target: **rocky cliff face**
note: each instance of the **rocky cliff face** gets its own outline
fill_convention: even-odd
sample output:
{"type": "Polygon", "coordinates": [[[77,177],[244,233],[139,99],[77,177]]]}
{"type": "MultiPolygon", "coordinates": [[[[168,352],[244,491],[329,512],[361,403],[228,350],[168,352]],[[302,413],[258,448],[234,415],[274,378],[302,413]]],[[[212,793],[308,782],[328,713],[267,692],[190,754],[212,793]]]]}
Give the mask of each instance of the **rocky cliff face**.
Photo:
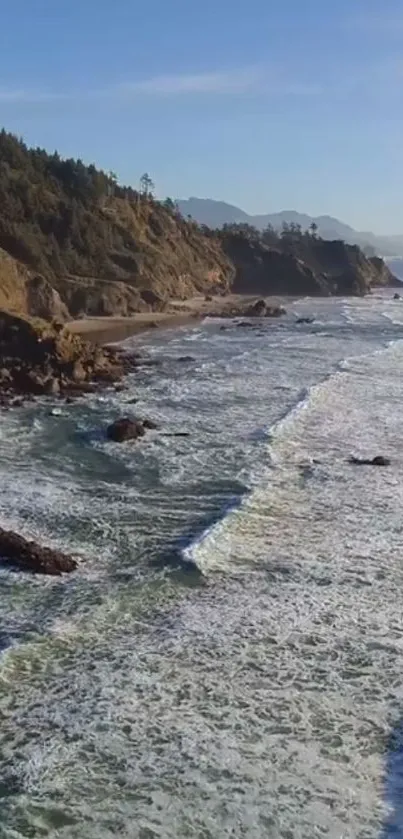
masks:
{"type": "Polygon", "coordinates": [[[382,260],[377,258],[367,258],[357,246],[348,245],[340,241],[326,241],[314,238],[304,239],[289,249],[266,245],[261,239],[229,234],[223,237],[223,248],[235,267],[233,289],[235,293],[299,295],[362,295],[368,293],[373,286],[392,286],[398,283],[382,260]]]}
{"type": "Polygon", "coordinates": [[[29,269],[0,248],[0,308],[18,313],[26,313],[49,320],[55,317],[63,321],[69,317],[68,309],[58,293],[47,280],[29,269]]]}

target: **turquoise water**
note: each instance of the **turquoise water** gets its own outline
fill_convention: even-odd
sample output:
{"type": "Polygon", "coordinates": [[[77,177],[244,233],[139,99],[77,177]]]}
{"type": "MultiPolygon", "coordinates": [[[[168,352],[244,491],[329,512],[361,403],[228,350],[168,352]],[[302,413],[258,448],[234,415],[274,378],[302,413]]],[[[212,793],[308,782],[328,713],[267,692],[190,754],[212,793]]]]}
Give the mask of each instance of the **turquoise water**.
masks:
{"type": "Polygon", "coordinates": [[[390,743],[401,716],[403,631],[401,542],[402,476],[401,430],[403,326],[399,305],[381,295],[363,300],[303,300],[291,305],[287,319],[263,323],[262,328],[221,330],[218,321],[132,340],[160,363],[132,374],[127,393],[110,393],[64,407],[62,416],[52,416],[50,402],[2,416],[0,445],[1,524],[81,556],[78,573],[62,580],[45,580],[3,570],[0,577],[0,837],[115,837],[252,837],[399,837],[401,774],[390,743]],[[107,443],[103,432],[110,419],[133,412],[157,420],[165,432],[187,431],[190,437],[169,437],[154,431],[134,447],[107,443]],[[351,454],[391,456],[389,470],[354,469],[345,462],[351,454]],[[295,315],[314,314],[317,320],[310,326],[295,326],[295,315]]]}

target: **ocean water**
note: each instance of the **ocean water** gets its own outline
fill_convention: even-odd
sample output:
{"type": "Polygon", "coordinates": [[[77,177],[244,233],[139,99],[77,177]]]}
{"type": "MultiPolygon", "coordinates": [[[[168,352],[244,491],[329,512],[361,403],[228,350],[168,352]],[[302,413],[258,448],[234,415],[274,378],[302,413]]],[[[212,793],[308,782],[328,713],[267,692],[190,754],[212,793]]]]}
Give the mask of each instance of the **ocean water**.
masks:
{"type": "Polygon", "coordinates": [[[256,329],[221,328],[217,321],[129,340],[128,346],[141,346],[156,362],[131,375],[126,393],[109,392],[66,407],[54,417],[51,401],[3,415],[0,430],[0,524],[81,556],[79,572],[61,580],[41,579],[4,569],[0,571],[0,839],[55,837],[66,839],[153,838],[246,839],[389,839],[403,836],[403,444],[403,306],[387,293],[360,300],[300,300],[289,305],[286,319],[264,322],[256,329]],[[128,412],[158,420],[164,433],[154,431],[138,444],[121,446],[106,442],[104,432],[108,421],[128,412]],[[352,467],[349,455],[389,455],[391,468],[352,467]],[[316,316],[312,325],[295,325],[296,314],[316,316]],[[168,436],[183,430],[189,437],[168,436]]]}

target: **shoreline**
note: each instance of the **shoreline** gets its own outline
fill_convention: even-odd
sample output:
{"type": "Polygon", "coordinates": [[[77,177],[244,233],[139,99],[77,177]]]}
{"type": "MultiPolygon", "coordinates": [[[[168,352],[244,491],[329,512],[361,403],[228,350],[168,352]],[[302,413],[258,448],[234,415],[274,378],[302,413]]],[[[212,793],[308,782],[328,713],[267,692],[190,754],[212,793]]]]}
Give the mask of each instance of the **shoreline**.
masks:
{"type": "Polygon", "coordinates": [[[71,332],[92,343],[101,344],[110,344],[121,342],[133,336],[148,331],[178,327],[197,322],[205,316],[201,313],[186,313],[180,314],[151,312],[145,314],[141,313],[128,317],[122,317],[88,318],[65,324],[71,332]]]}
{"type": "Polygon", "coordinates": [[[69,322],[65,325],[70,331],[88,341],[100,344],[116,343],[146,331],[173,328],[199,322],[207,317],[247,317],[246,312],[242,312],[242,307],[260,299],[270,301],[270,305],[278,306],[285,301],[285,297],[269,296],[262,298],[256,295],[230,295],[223,297],[214,297],[210,300],[200,297],[194,298],[184,301],[171,301],[168,310],[163,312],[155,312],[137,313],[129,317],[121,316],[89,317],[69,322]]]}

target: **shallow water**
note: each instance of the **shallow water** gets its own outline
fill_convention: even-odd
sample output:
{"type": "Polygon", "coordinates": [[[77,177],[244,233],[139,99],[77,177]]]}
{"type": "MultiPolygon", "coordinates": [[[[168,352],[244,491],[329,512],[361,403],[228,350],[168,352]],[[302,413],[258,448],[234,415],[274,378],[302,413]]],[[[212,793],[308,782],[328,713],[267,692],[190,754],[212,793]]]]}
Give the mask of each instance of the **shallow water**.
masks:
{"type": "Polygon", "coordinates": [[[1,523],[81,555],[79,573],[62,580],[42,580],[7,571],[0,573],[0,837],[64,837],[86,839],[110,837],[184,837],[363,838],[402,836],[403,763],[399,749],[403,703],[403,565],[401,561],[403,486],[401,432],[403,323],[397,303],[380,294],[364,300],[306,300],[293,303],[285,320],[265,322],[261,328],[221,330],[217,321],[135,339],[160,363],[132,375],[128,391],[64,407],[62,416],[50,416],[51,402],[3,416],[0,441],[1,523]],[[156,419],[166,431],[188,431],[188,438],[162,436],[156,431],[134,447],[107,443],[102,432],[109,420],[129,411],[156,419]],[[350,454],[370,456],[381,453],[392,457],[390,469],[355,468],[346,463],[350,454]],[[295,316],[314,313],[313,325],[295,325],[295,316]],[[140,400],[134,407],[125,403],[134,395],[140,400]]]}

